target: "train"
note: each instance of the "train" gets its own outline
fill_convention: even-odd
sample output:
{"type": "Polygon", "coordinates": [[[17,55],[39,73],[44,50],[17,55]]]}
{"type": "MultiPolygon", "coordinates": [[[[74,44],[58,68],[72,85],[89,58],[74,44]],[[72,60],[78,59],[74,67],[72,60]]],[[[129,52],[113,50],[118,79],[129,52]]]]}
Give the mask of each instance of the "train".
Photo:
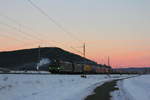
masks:
{"type": "Polygon", "coordinates": [[[63,61],[59,60],[54,60],[49,66],[49,72],[53,73],[68,74],[109,74],[111,70],[111,66],[96,64],[79,63],[75,62],[63,61]]]}

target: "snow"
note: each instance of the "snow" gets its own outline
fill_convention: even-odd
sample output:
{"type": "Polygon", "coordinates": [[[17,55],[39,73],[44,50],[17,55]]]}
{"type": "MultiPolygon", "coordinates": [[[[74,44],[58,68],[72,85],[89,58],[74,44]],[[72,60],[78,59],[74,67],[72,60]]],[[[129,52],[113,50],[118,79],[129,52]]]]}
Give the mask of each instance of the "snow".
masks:
{"type": "Polygon", "coordinates": [[[139,76],[137,77],[131,78],[121,81],[119,81],[117,85],[119,88],[119,90],[117,91],[115,91],[111,93],[113,97],[112,96],[112,100],[150,100],[150,75],[141,75],[143,76],[139,76]]]}
{"type": "MultiPolygon", "coordinates": [[[[20,74],[50,74],[50,72],[46,71],[11,71],[8,73],[13,74],[13,73],[20,74]]],[[[3,72],[2,72],[2,73],[6,74],[3,72]]]]}
{"type": "Polygon", "coordinates": [[[112,75],[112,77],[111,78],[106,75],[87,75],[87,78],[81,78],[80,75],[53,75],[49,74],[41,75],[35,75],[37,74],[32,75],[12,74],[0,74],[0,99],[3,100],[80,100],[84,99],[87,95],[91,94],[94,89],[98,86],[102,84],[107,81],[109,81],[113,79],[124,77],[128,77],[125,75],[120,76],[118,75],[112,75]]]}

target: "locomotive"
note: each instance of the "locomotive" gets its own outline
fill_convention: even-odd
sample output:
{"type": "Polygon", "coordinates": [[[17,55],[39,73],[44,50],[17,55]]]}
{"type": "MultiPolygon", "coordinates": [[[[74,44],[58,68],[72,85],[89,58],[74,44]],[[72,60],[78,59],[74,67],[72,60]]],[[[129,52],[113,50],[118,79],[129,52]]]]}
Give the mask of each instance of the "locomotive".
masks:
{"type": "Polygon", "coordinates": [[[53,61],[49,66],[49,72],[54,73],[70,74],[94,74],[105,73],[109,73],[111,68],[112,67],[109,67],[105,65],[92,64],[78,63],[65,61],[57,60],[53,60],[53,61]]]}

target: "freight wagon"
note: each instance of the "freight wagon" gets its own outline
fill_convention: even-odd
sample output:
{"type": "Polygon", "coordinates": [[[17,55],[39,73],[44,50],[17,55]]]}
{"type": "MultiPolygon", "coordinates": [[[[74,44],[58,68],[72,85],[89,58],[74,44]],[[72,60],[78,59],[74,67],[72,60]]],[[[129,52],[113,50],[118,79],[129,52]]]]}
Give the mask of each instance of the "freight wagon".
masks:
{"type": "Polygon", "coordinates": [[[57,73],[72,74],[83,74],[81,73],[88,74],[92,74],[105,73],[109,73],[109,68],[107,68],[103,66],[104,67],[94,64],[96,65],[92,64],[85,64],[70,62],[66,61],[54,60],[52,64],[49,65],[49,71],[52,73],[57,73]]]}

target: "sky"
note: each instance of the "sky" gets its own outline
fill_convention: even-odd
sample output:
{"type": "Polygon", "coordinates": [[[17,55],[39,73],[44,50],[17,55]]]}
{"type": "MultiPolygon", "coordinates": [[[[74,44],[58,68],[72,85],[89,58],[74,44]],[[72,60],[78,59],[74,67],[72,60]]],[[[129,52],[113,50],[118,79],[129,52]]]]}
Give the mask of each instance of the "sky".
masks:
{"type": "Polygon", "coordinates": [[[114,67],[150,67],[150,38],[149,40],[150,34],[150,1],[148,0],[31,0],[39,7],[50,17],[57,23],[57,25],[46,16],[41,13],[34,7],[31,4],[28,0],[0,0],[0,51],[8,51],[27,48],[32,48],[40,46],[55,46],[60,47],[71,52],[82,55],[78,51],[82,52],[82,48],[84,41],[86,45],[86,57],[95,61],[102,64],[107,64],[107,59],[109,55],[110,58],[110,64],[114,67]],[[63,29],[59,27],[60,24],[63,28],[63,29]]]}

